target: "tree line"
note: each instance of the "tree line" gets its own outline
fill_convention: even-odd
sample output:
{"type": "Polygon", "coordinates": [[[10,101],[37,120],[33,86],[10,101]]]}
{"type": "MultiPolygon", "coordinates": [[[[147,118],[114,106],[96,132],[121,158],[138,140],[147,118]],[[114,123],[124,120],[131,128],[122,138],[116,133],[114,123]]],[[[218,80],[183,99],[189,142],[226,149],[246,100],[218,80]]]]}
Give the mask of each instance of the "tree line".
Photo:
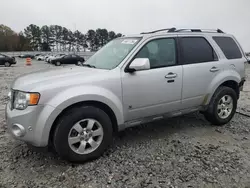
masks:
{"type": "Polygon", "coordinates": [[[74,31],[58,25],[51,25],[49,26],[45,25],[41,27],[34,24],[31,24],[25,28],[24,31],[17,33],[9,27],[4,25],[0,25],[0,51],[40,51],[77,51],[84,50],[88,49],[92,51],[96,51],[97,50],[111,40],[118,37],[122,37],[122,33],[116,33],[113,31],[108,31],[107,29],[103,29],[99,28],[95,30],[91,29],[86,32],[88,33],[83,33],[78,30],[74,31]]]}

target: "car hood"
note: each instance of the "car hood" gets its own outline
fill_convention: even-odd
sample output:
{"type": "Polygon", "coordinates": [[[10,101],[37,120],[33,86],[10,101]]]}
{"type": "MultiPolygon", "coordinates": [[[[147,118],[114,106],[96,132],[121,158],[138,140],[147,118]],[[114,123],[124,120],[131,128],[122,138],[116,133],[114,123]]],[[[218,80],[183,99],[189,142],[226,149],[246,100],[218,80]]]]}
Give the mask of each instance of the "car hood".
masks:
{"type": "Polygon", "coordinates": [[[75,66],[75,67],[60,68],[48,70],[44,70],[28,74],[22,75],[21,76],[16,78],[16,80],[12,83],[11,88],[16,90],[25,91],[32,91],[36,88],[49,87],[53,88],[63,86],[67,84],[73,84],[78,83],[85,80],[86,81],[88,77],[97,77],[96,75],[100,76],[100,74],[108,72],[110,70],[98,69],[91,68],[85,67],[79,67],[75,66]]]}

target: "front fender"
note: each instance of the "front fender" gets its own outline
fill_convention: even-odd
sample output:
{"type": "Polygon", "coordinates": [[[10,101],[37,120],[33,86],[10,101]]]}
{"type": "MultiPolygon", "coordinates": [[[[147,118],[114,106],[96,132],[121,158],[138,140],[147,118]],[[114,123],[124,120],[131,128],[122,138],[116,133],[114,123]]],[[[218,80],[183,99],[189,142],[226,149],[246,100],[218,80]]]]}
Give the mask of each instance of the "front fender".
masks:
{"type": "Polygon", "coordinates": [[[225,82],[228,81],[234,81],[238,83],[240,83],[241,79],[240,75],[234,70],[233,69],[231,70],[226,70],[215,76],[207,89],[207,99],[205,103],[205,105],[209,104],[210,101],[213,95],[217,88],[225,82]]]}
{"type": "Polygon", "coordinates": [[[38,134],[35,134],[38,136],[40,132],[42,145],[47,145],[51,128],[55,120],[62,111],[66,108],[74,104],[79,102],[90,101],[94,101],[101,102],[105,104],[111,108],[115,115],[117,120],[118,125],[122,124],[124,123],[122,103],[118,96],[117,96],[112,92],[111,91],[104,88],[93,86],[86,86],[82,87],[73,87],[60,92],[47,102],[47,107],[51,109],[46,112],[47,117],[42,116],[44,117],[41,119],[46,119],[46,121],[43,126],[39,127],[36,131],[38,134]]]}

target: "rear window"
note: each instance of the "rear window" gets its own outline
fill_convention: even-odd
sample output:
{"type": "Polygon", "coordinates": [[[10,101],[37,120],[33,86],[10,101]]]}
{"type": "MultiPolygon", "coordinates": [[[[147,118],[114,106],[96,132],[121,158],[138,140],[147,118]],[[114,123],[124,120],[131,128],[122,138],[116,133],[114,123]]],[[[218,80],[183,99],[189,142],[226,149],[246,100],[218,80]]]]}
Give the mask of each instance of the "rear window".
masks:
{"type": "Polygon", "coordinates": [[[242,58],[242,55],[240,50],[235,41],[230,37],[213,37],[214,41],[216,42],[223,52],[227,59],[235,59],[242,58]]]}

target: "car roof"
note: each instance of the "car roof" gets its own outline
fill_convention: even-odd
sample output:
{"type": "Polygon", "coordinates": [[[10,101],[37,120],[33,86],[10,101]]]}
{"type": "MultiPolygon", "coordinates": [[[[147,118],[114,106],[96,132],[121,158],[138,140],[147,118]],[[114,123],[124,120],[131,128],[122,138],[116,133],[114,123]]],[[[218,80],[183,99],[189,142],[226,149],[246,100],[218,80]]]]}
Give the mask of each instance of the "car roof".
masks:
{"type": "Polygon", "coordinates": [[[122,38],[140,38],[140,37],[145,39],[148,38],[160,36],[184,36],[182,35],[189,36],[224,36],[233,37],[231,36],[233,35],[224,33],[223,31],[219,29],[215,30],[209,29],[181,29],[172,28],[168,29],[162,29],[154,31],[141,33],[142,34],[129,35],[121,37],[122,38]]]}
{"type": "Polygon", "coordinates": [[[225,36],[232,37],[232,35],[231,34],[219,33],[210,33],[208,32],[204,33],[198,32],[194,32],[190,33],[190,32],[172,33],[168,33],[164,32],[166,33],[159,33],[155,34],[157,33],[151,34],[141,34],[129,35],[121,37],[119,38],[125,38],[123,39],[128,38],[149,38],[157,36],[185,36],[183,35],[188,36],[186,35],[191,36],[225,36]]]}

